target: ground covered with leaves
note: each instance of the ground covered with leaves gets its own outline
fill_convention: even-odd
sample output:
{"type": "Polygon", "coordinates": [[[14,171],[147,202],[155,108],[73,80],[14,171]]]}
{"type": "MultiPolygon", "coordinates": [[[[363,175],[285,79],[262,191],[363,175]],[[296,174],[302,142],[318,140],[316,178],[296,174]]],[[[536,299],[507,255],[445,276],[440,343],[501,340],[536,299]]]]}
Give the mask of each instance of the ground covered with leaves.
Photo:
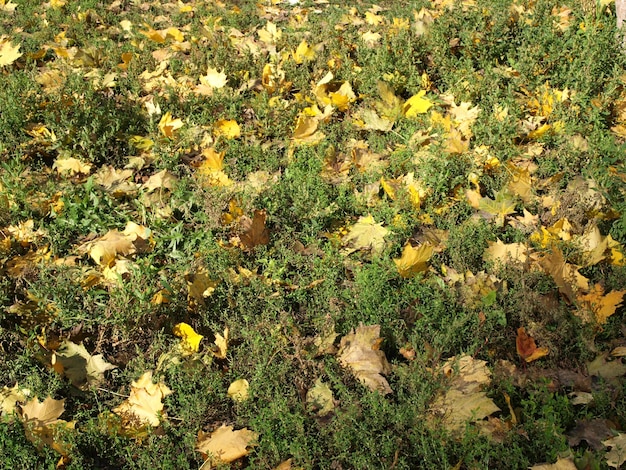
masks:
{"type": "Polygon", "coordinates": [[[0,0],[0,349],[0,451],[3,468],[203,468],[346,469],[487,468],[582,469],[619,468],[626,460],[626,330],[624,323],[626,216],[626,56],[620,49],[613,3],[545,0],[359,1],[347,6],[331,1],[232,1],[52,0],[48,3],[0,0]]]}

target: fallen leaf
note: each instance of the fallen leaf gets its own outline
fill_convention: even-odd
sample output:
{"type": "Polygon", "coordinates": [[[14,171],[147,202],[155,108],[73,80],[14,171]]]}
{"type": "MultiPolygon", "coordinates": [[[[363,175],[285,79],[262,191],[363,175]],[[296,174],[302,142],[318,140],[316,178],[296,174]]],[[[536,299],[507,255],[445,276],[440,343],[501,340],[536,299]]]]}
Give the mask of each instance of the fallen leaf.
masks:
{"type": "Polygon", "coordinates": [[[416,248],[407,243],[404,247],[403,252],[401,257],[393,260],[397,268],[400,275],[405,278],[411,277],[418,273],[427,271],[428,267],[428,261],[433,254],[433,248],[430,243],[426,243],[416,248]]]}
{"type": "Polygon", "coordinates": [[[265,226],[266,218],[266,210],[255,210],[253,220],[246,216],[241,216],[240,221],[240,225],[242,232],[239,238],[245,250],[250,250],[259,245],[267,245],[269,242],[269,229],[265,226]]]}
{"type": "Polygon", "coordinates": [[[575,302],[579,292],[585,292],[589,291],[588,279],[581,275],[578,271],[578,266],[572,264],[566,263],[562,251],[555,246],[552,246],[552,253],[541,258],[538,262],[545,272],[549,274],[553,279],[558,287],[560,292],[567,297],[570,302],[575,302]]]}
{"type": "Polygon", "coordinates": [[[577,421],[576,427],[567,433],[568,442],[569,446],[573,447],[579,445],[582,440],[586,441],[594,450],[599,451],[605,449],[602,440],[612,435],[612,431],[605,419],[593,419],[591,420],[587,420],[577,421]]]}
{"type": "Polygon", "coordinates": [[[384,238],[389,232],[388,228],[384,228],[382,223],[376,223],[371,215],[359,217],[357,222],[342,239],[343,245],[348,247],[343,251],[348,254],[358,250],[367,250],[374,254],[379,254],[384,250],[385,244],[384,238]]]}
{"type": "Polygon", "coordinates": [[[69,174],[71,176],[75,176],[79,174],[87,175],[91,172],[92,164],[83,162],[75,158],[71,157],[58,157],[53,164],[53,168],[61,175],[69,174]]]}
{"type": "Polygon", "coordinates": [[[65,409],[64,404],[65,400],[56,400],[48,396],[43,402],[39,402],[38,398],[36,396],[21,406],[21,417],[27,439],[33,443],[40,451],[43,444],[48,445],[62,455],[67,455],[69,450],[67,444],[59,440],[55,431],[58,428],[74,429],[75,423],[58,419],[63,413],[65,409]]]}
{"type": "Polygon", "coordinates": [[[614,314],[618,307],[622,305],[624,295],[626,294],[626,290],[618,291],[612,291],[604,295],[604,290],[600,284],[596,284],[591,292],[585,295],[578,295],[577,300],[592,312],[598,324],[605,324],[608,318],[609,317],[614,314]]]}
{"type": "Polygon", "coordinates": [[[215,280],[210,277],[205,267],[200,267],[193,273],[186,273],[185,278],[187,282],[188,299],[191,304],[205,305],[205,301],[204,299],[212,295],[220,281],[215,280]]]}
{"type": "Polygon", "coordinates": [[[196,333],[191,326],[186,323],[179,323],[174,326],[173,331],[174,335],[181,338],[180,346],[184,355],[190,355],[198,352],[200,343],[203,338],[203,336],[196,333]]]}
{"type": "Polygon", "coordinates": [[[315,382],[314,386],[309,389],[306,395],[306,402],[318,416],[326,416],[334,410],[335,406],[332,390],[330,388],[327,384],[323,382],[321,378],[318,378],[315,382]]]}
{"type": "Polygon", "coordinates": [[[0,416],[4,419],[10,419],[10,415],[17,411],[17,407],[18,403],[24,403],[30,394],[30,390],[19,387],[17,383],[11,388],[4,386],[0,393],[0,416]]]}
{"type": "Polygon", "coordinates": [[[437,397],[430,409],[433,414],[440,417],[445,427],[452,432],[460,432],[464,430],[467,421],[475,422],[483,419],[500,410],[498,406],[488,397],[482,389],[491,383],[491,374],[485,361],[475,359],[470,356],[463,356],[458,359],[454,357],[447,360],[442,369],[445,376],[449,378],[449,389],[437,397]]]}
{"type": "Polygon", "coordinates": [[[616,468],[620,468],[623,463],[626,462],[626,433],[618,433],[618,435],[610,438],[602,442],[604,445],[611,448],[611,450],[607,452],[605,456],[607,460],[607,465],[616,468]]]}
{"type": "Polygon", "coordinates": [[[427,112],[433,105],[433,104],[429,99],[425,98],[426,90],[421,90],[415,95],[409,98],[404,104],[402,110],[403,114],[408,118],[414,117],[419,114],[423,114],[427,112]]]}
{"type": "Polygon", "coordinates": [[[181,119],[172,119],[172,114],[168,111],[165,115],[163,115],[158,124],[158,128],[164,137],[173,138],[174,132],[184,126],[181,119]]]}
{"type": "Polygon", "coordinates": [[[211,433],[206,433],[201,430],[199,431],[195,449],[203,454],[205,459],[205,463],[201,468],[207,465],[207,470],[212,467],[222,464],[227,464],[247,455],[249,452],[248,447],[255,446],[258,438],[258,434],[245,428],[240,430],[234,431],[232,426],[223,425],[211,433]]]}
{"type": "Polygon", "coordinates": [[[528,468],[531,470],[577,470],[577,467],[572,459],[568,458],[564,459],[559,458],[554,464],[538,464],[528,468]]]}
{"type": "Polygon", "coordinates": [[[21,46],[19,44],[14,46],[11,42],[7,40],[3,40],[0,44],[0,67],[8,66],[14,62],[23,55],[19,50],[21,46]]]}
{"type": "Polygon", "coordinates": [[[505,265],[512,262],[526,263],[528,252],[528,247],[522,243],[515,243],[505,244],[499,239],[495,242],[488,242],[488,247],[483,254],[483,258],[485,261],[496,262],[505,265]]]}
{"type": "Polygon", "coordinates": [[[540,348],[537,348],[535,341],[532,337],[527,334],[524,327],[521,327],[517,329],[516,346],[517,353],[528,363],[541,358],[549,354],[549,349],[544,347],[540,348]]]}
{"type": "Polygon", "coordinates": [[[612,360],[607,362],[608,354],[601,354],[592,361],[587,364],[587,370],[590,375],[600,377],[610,381],[616,379],[617,379],[626,374],[626,364],[623,363],[621,359],[612,360]]]}
{"type": "Polygon", "coordinates": [[[228,343],[229,329],[226,327],[223,332],[223,335],[216,332],[214,341],[215,347],[212,351],[213,355],[219,359],[225,359],[228,347],[228,343]]]}
{"type": "Polygon", "coordinates": [[[214,132],[216,137],[222,136],[228,139],[233,139],[237,138],[241,136],[241,130],[239,124],[234,120],[228,120],[220,119],[215,123],[214,128],[214,132]]]}
{"type": "Polygon", "coordinates": [[[76,344],[70,341],[64,341],[59,349],[55,353],[56,360],[62,367],[61,371],[72,383],[76,387],[84,390],[99,383],[104,380],[104,372],[117,368],[105,360],[102,354],[92,356],[86,349],[82,343],[76,344]]]}
{"type": "Polygon", "coordinates": [[[361,324],[357,329],[352,331],[341,339],[339,350],[337,356],[341,365],[351,370],[355,377],[372,391],[378,391],[384,394],[393,393],[387,381],[383,376],[391,372],[391,368],[383,351],[379,350],[382,340],[380,337],[380,325],[365,326],[361,324]]]}
{"type": "Polygon", "coordinates": [[[163,382],[155,383],[152,382],[152,371],[147,371],[137,380],[132,382],[130,396],[123,402],[111,411],[122,418],[122,426],[126,429],[135,430],[139,430],[146,425],[155,427],[160,424],[163,413],[164,406],[162,402],[163,398],[173,393],[163,382]]]}
{"type": "Polygon", "coordinates": [[[504,226],[506,216],[516,212],[515,207],[515,202],[506,191],[501,191],[495,194],[495,200],[484,196],[479,202],[479,209],[489,215],[489,218],[495,218],[497,228],[504,226]]]}
{"type": "Polygon", "coordinates": [[[240,402],[244,401],[248,398],[249,382],[245,379],[238,379],[230,384],[226,394],[235,402],[240,402]]]}

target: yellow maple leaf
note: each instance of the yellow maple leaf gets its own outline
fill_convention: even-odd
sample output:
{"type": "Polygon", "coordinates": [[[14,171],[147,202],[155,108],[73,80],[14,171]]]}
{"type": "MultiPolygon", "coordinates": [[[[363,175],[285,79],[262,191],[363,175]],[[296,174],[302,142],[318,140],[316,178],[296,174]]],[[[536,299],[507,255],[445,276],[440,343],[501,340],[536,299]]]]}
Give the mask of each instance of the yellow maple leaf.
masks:
{"type": "Polygon", "coordinates": [[[385,246],[384,238],[389,232],[388,228],[384,228],[382,223],[376,223],[372,216],[361,216],[358,221],[342,239],[344,246],[348,247],[345,251],[346,255],[358,250],[369,250],[374,254],[380,254],[383,250],[385,246]]]}
{"type": "Polygon", "coordinates": [[[577,297],[578,301],[580,302],[594,314],[596,321],[600,324],[605,324],[609,316],[613,315],[618,307],[622,304],[623,298],[626,293],[626,290],[618,291],[612,291],[604,295],[604,290],[600,284],[596,284],[591,292],[585,295],[581,295],[577,297]]]}
{"type": "Polygon", "coordinates": [[[414,117],[419,114],[423,114],[427,112],[433,105],[433,104],[429,99],[425,98],[426,90],[421,90],[410,98],[405,102],[402,109],[404,115],[408,118],[414,117]]]}
{"type": "Polygon", "coordinates": [[[491,199],[487,197],[482,198],[479,203],[479,209],[485,212],[491,217],[495,218],[496,226],[500,227],[504,226],[506,216],[515,212],[515,201],[511,198],[509,194],[504,191],[501,191],[495,194],[495,199],[491,199]]]}
{"type": "Polygon", "coordinates": [[[61,441],[57,432],[55,432],[57,428],[61,428],[74,429],[75,425],[73,421],[69,422],[59,419],[60,415],[65,411],[64,400],[57,400],[47,397],[43,402],[39,402],[38,398],[34,397],[23,405],[21,407],[21,417],[24,427],[26,438],[32,442],[41,450],[44,444],[48,445],[62,455],[67,455],[69,451],[67,443],[61,441]]]}
{"type": "Polygon", "coordinates": [[[249,383],[246,379],[238,379],[230,384],[226,394],[234,401],[239,402],[245,401],[248,397],[249,383]]]}
{"type": "Polygon", "coordinates": [[[240,137],[241,133],[240,127],[235,120],[230,120],[220,119],[215,123],[214,128],[214,133],[216,137],[222,136],[228,139],[232,139],[240,137]]]}
{"type": "Polygon", "coordinates": [[[300,114],[297,120],[295,130],[292,138],[295,144],[299,145],[302,144],[314,144],[318,143],[326,137],[322,132],[317,130],[319,121],[317,118],[304,115],[305,114],[300,114]]]}
{"type": "Polygon", "coordinates": [[[24,54],[19,52],[21,45],[13,45],[9,40],[5,40],[0,43],[0,67],[8,66],[14,62],[24,54]]]}
{"type": "Polygon", "coordinates": [[[74,176],[80,174],[88,175],[91,171],[92,165],[93,164],[84,162],[72,157],[58,157],[53,164],[53,168],[61,175],[69,174],[70,176],[74,176]]]}
{"type": "Polygon", "coordinates": [[[196,333],[191,326],[186,323],[179,323],[174,326],[173,330],[173,334],[181,338],[181,347],[184,355],[190,355],[199,351],[199,346],[203,336],[196,333]]]}
{"type": "Polygon", "coordinates": [[[165,137],[172,138],[175,131],[183,126],[182,120],[178,118],[176,119],[172,119],[172,114],[168,111],[161,119],[158,124],[158,128],[165,137]]]}
{"type": "Polygon", "coordinates": [[[137,380],[132,382],[130,396],[123,402],[111,411],[122,418],[122,425],[125,429],[138,430],[147,425],[155,427],[160,424],[164,406],[162,402],[163,398],[173,393],[163,382],[153,383],[152,378],[152,371],[147,371],[137,380]]]}
{"type": "Polygon", "coordinates": [[[310,47],[306,40],[302,40],[296,49],[293,54],[294,61],[298,64],[302,64],[303,63],[314,59],[316,54],[314,48],[310,47]]]}
{"type": "Polygon", "coordinates": [[[246,428],[234,431],[232,426],[223,425],[211,433],[206,433],[201,430],[199,431],[195,449],[199,452],[201,452],[208,463],[207,468],[229,463],[246,456],[249,452],[248,448],[256,445],[258,434],[251,431],[246,428]]]}
{"type": "Polygon", "coordinates": [[[425,272],[428,268],[428,262],[434,251],[432,246],[428,243],[426,243],[417,248],[412,247],[408,242],[404,247],[403,252],[401,257],[393,260],[397,267],[399,273],[402,277],[407,278],[411,277],[420,272],[425,272]]]}

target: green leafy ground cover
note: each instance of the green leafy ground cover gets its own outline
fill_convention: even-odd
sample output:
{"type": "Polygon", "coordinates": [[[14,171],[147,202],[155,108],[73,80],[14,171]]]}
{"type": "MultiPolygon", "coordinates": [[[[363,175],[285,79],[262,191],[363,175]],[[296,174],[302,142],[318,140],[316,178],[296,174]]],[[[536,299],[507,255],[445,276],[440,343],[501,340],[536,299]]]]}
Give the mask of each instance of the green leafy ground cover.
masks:
{"type": "Polygon", "coordinates": [[[0,349],[0,452],[3,468],[318,468],[322,469],[377,468],[619,468],[626,459],[626,342],[622,302],[626,287],[626,167],[626,76],[612,2],[500,1],[359,1],[347,7],[332,1],[280,2],[52,0],[48,3],[0,0],[0,349]]]}

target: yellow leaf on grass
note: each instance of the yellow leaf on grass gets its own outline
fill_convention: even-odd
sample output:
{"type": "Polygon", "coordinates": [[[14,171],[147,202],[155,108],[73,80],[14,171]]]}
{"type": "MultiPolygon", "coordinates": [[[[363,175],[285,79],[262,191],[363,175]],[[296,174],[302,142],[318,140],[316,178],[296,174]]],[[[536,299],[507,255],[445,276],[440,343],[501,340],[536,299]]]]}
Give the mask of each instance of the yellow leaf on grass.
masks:
{"type": "Polygon", "coordinates": [[[201,162],[197,169],[198,176],[212,186],[231,186],[233,183],[223,170],[223,160],[226,152],[217,152],[213,147],[203,149],[202,154],[205,159],[201,162]]]}
{"type": "Polygon", "coordinates": [[[23,55],[19,50],[21,46],[19,44],[15,46],[8,40],[3,40],[5,41],[0,42],[0,67],[7,66],[14,62],[23,55]]]}
{"type": "Polygon", "coordinates": [[[614,314],[618,307],[622,304],[624,295],[626,294],[626,290],[618,291],[612,291],[606,294],[600,284],[596,284],[593,290],[588,294],[578,296],[578,300],[594,314],[596,321],[600,324],[606,323],[608,317],[614,314]]]}
{"type": "Polygon", "coordinates": [[[517,243],[505,244],[499,239],[495,242],[488,242],[488,246],[483,255],[483,259],[486,261],[497,262],[503,264],[503,265],[510,262],[516,262],[525,263],[527,259],[528,247],[522,243],[517,243]]]}
{"type": "Polygon", "coordinates": [[[199,351],[199,346],[203,336],[196,333],[190,325],[186,323],[179,323],[174,326],[173,331],[174,335],[181,338],[181,347],[184,355],[190,355],[199,351]]]}
{"type": "Polygon", "coordinates": [[[17,404],[25,402],[30,393],[29,389],[20,388],[17,383],[11,388],[4,386],[0,393],[0,418],[11,420],[11,414],[17,411],[17,404]]]}
{"type": "Polygon", "coordinates": [[[306,402],[319,416],[323,416],[327,415],[333,411],[335,404],[332,391],[328,384],[324,383],[320,377],[315,382],[314,386],[309,389],[306,395],[306,402]]]}
{"type": "Polygon", "coordinates": [[[219,282],[218,280],[214,280],[209,276],[207,271],[204,267],[200,267],[193,273],[186,273],[185,278],[187,282],[188,294],[188,298],[190,302],[194,302],[200,305],[204,305],[204,299],[212,295],[219,282]]]}
{"type": "Polygon", "coordinates": [[[215,332],[215,338],[214,342],[215,346],[212,350],[212,354],[219,359],[225,359],[226,357],[228,346],[229,329],[226,327],[223,332],[223,335],[215,332]]]}
{"type": "Polygon", "coordinates": [[[393,393],[387,381],[383,376],[391,373],[391,367],[387,360],[384,352],[380,350],[380,345],[383,340],[380,336],[380,325],[374,325],[368,326],[360,325],[357,329],[352,331],[341,339],[339,350],[337,356],[341,365],[350,369],[356,378],[371,390],[380,392],[384,394],[393,393]]]}
{"type": "Polygon", "coordinates": [[[562,252],[558,248],[553,246],[552,253],[538,260],[539,264],[546,273],[550,274],[558,287],[560,292],[567,297],[570,302],[575,302],[579,292],[585,292],[589,291],[588,279],[581,275],[578,271],[579,266],[571,264],[566,262],[562,252]]]}
{"type": "Polygon", "coordinates": [[[246,379],[239,379],[231,383],[227,391],[227,395],[234,401],[239,402],[245,401],[248,397],[249,383],[246,379]]]}
{"type": "Polygon", "coordinates": [[[479,209],[487,213],[489,218],[495,218],[496,226],[500,227],[504,226],[506,216],[516,212],[515,207],[515,201],[511,198],[509,194],[504,191],[499,191],[495,196],[495,200],[487,197],[482,198],[479,203],[479,209]]]}
{"type": "Polygon", "coordinates": [[[529,467],[529,470],[577,470],[577,467],[574,462],[571,458],[563,459],[559,458],[554,464],[540,464],[529,467]]]}
{"type": "Polygon", "coordinates": [[[63,175],[69,174],[70,176],[74,176],[80,174],[88,175],[91,172],[92,164],[83,162],[75,158],[71,157],[64,158],[60,157],[55,160],[53,165],[53,169],[57,171],[58,174],[63,175]]]}
{"type": "Polygon", "coordinates": [[[440,418],[447,429],[453,432],[459,432],[465,429],[466,421],[477,422],[500,410],[498,406],[489,398],[482,389],[491,383],[491,374],[485,361],[475,359],[470,356],[462,356],[457,360],[455,356],[447,360],[442,371],[450,380],[448,391],[440,394],[431,406],[431,412],[440,418]]]}
{"type": "Polygon", "coordinates": [[[618,433],[617,435],[601,442],[604,445],[612,449],[605,454],[608,466],[620,469],[622,465],[626,460],[626,433],[618,433]]]}
{"type": "Polygon", "coordinates": [[[402,257],[393,260],[396,265],[400,275],[405,278],[411,277],[420,272],[425,272],[428,268],[428,261],[433,253],[433,247],[428,243],[426,243],[417,248],[412,247],[408,242],[403,249],[402,257]]]}
{"type": "Polygon", "coordinates": [[[161,119],[158,124],[158,127],[163,136],[170,138],[172,138],[176,130],[182,128],[183,124],[182,120],[178,118],[176,119],[172,119],[172,114],[168,111],[161,119]]]}
{"type": "MultiPolygon", "coordinates": [[[[56,360],[62,368],[61,373],[71,380],[73,385],[84,390],[101,382],[104,378],[104,374],[107,370],[111,370],[117,367],[107,362],[102,354],[92,355],[88,352],[82,343],[76,344],[70,341],[64,341],[55,354],[56,360]]],[[[55,367],[58,373],[60,371],[55,367]]]]}
{"type": "Polygon", "coordinates": [[[348,254],[358,250],[368,250],[375,254],[380,254],[383,250],[385,246],[385,242],[384,238],[389,232],[388,228],[384,228],[382,223],[376,223],[372,216],[361,216],[358,221],[342,239],[343,245],[347,247],[345,251],[348,254]]]}
{"type": "Polygon", "coordinates": [[[222,136],[228,139],[232,139],[240,137],[241,133],[240,127],[235,120],[228,120],[220,119],[215,123],[214,128],[214,132],[216,137],[222,136]]]}
{"type": "Polygon", "coordinates": [[[160,424],[164,406],[162,402],[163,398],[173,393],[162,381],[156,384],[152,382],[152,371],[147,371],[138,380],[132,382],[130,396],[123,402],[111,411],[122,418],[122,426],[127,429],[131,429],[138,430],[144,426],[149,425],[155,427],[160,424]]]}
{"type": "Polygon", "coordinates": [[[206,470],[221,464],[227,464],[247,455],[249,452],[248,448],[256,445],[258,434],[251,431],[246,428],[240,430],[234,431],[232,426],[223,425],[211,433],[206,433],[201,430],[199,431],[195,449],[203,454],[205,461],[201,468],[206,466],[206,470]]]}
{"type": "Polygon", "coordinates": [[[48,445],[62,455],[68,455],[68,445],[59,440],[55,431],[58,428],[63,428],[74,429],[75,423],[58,419],[64,411],[64,400],[57,400],[47,397],[42,403],[35,397],[21,406],[21,417],[27,439],[36,445],[41,450],[43,444],[48,445]]]}
{"type": "Polygon", "coordinates": [[[433,104],[429,99],[425,98],[426,90],[421,90],[415,95],[414,95],[405,102],[402,109],[404,115],[408,118],[414,117],[419,114],[423,114],[427,112],[433,105],[433,104]]]}
{"type": "Polygon", "coordinates": [[[293,54],[294,61],[298,64],[302,64],[304,62],[309,61],[315,58],[315,50],[311,47],[309,45],[306,40],[302,40],[296,49],[293,54]]]}
{"type": "Polygon", "coordinates": [[[317,118],[308,116],[301,114],[296,121],[296,125],[293,136],[294,143],[298,145],[303,144],[314,144],[318,143],[326,137],[322,132],[317,130],[319,122],[317,118]]]}

